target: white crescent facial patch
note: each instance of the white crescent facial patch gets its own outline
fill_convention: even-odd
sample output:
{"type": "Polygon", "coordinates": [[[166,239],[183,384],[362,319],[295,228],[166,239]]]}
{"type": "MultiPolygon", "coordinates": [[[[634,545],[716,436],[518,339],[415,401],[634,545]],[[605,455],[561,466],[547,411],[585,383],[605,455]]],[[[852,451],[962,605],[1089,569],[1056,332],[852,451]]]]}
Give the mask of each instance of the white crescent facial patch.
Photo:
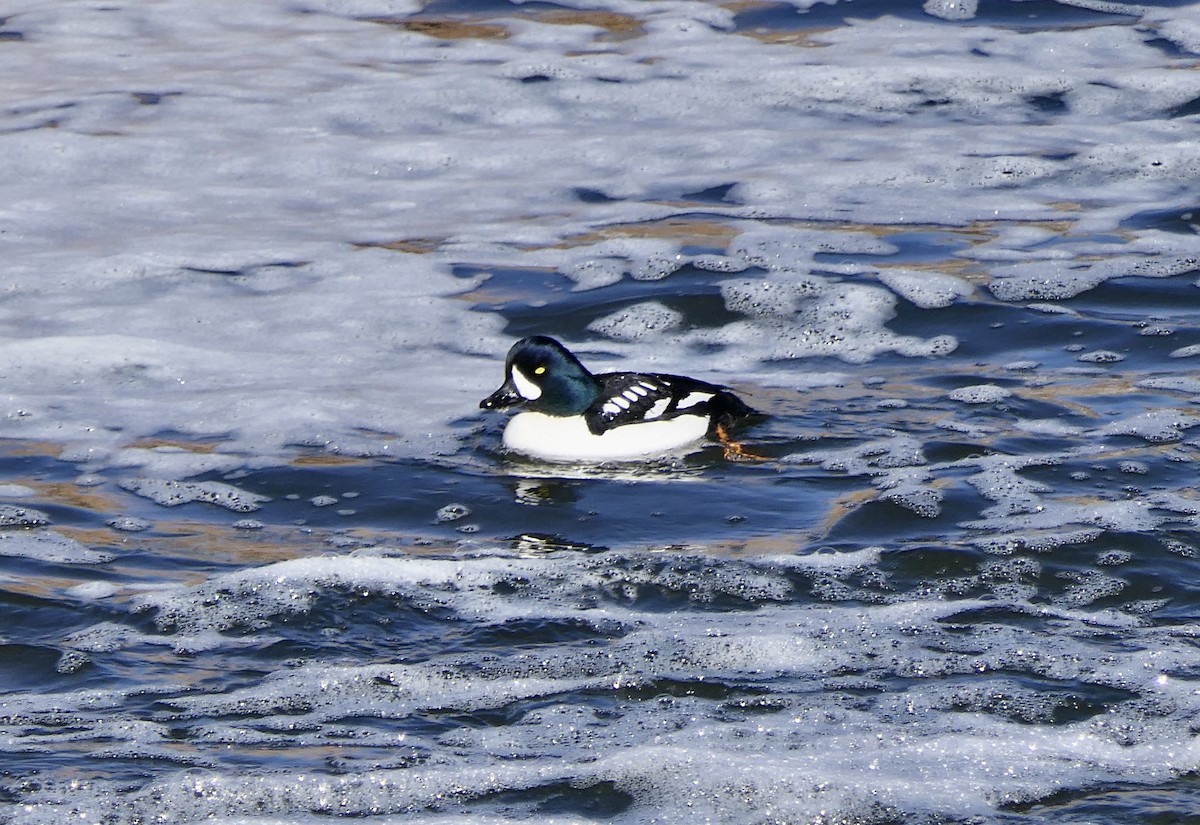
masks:
{"type": "Polygon", "coordinates": [[[542,389],[526,376],[519,367],[514,366],[511,375],[513,382],[522,398],[532,401],[538,399],[542,394],[542,389]]]}

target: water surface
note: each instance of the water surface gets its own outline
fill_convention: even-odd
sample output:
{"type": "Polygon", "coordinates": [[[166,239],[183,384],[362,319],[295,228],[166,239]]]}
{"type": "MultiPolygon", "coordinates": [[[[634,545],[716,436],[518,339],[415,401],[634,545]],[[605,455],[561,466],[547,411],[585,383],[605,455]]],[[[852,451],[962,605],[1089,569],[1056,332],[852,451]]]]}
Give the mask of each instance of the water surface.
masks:
{"type": "Polygon", "coordinates": [[[403,2],[39,5],[0,20],[3,285],[0,418],[0,817],[11,822],[314,822],[347,815],[373,822],[1143,823],[1196,821],[1198,743],[1200,322],[1195,145],[1200,27],[1187,4],[1017,3],[403,2]],[[768,416],[738,433],[760,460],[731,461],[717,445],[637,465],[549,466],[502,452],[503,416],[479,412],[513,339],[535,332],[561,337],[593,368],[681,372],[728,384],[768,416]]]}

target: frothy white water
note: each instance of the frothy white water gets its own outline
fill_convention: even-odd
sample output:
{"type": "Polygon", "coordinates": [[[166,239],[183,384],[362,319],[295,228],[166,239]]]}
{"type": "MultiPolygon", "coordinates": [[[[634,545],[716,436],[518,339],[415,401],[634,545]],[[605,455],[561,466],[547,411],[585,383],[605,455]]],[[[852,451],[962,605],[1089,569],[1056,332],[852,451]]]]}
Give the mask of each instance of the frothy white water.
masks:
{"type": "Polygon", "coordinates": [[[145,596],[143,606],[154,605],[162,635],[99,628],[76,639],[77,650],[94,653],[166,644],[182,655],[272,645],[295,619],[326,623],[330,634],[359,618],[327,612],[319,603],[337,593],[353,593],[403,609],[438,610],[446,621],[484,633],[514,631],[518,623],[569,620],[588,632],[580,641],[549,644],[531,637],[505,654],[454,648],[413,656],[427,640],[398,637],[392,658],[377,661],[288,663],[250,686],[214,691],[151,683],[144,686],[163,707],[157,722],[108,720],[75,732],[57,732],[54,717],[98,718],[131,700],[131,693],[96,691],[5,698],[0,704],[7,747],[28,751],[73,743],[94,756],[165,759],[181,768],[131,794],[86,781],[31,792],[12,822],[48,822],[65,815],[119,822],[157,816],[181,822],[223,816],[248,821],[293,813],[412,817],[436,822],[447,808],[481,806],[499,821],[519,812],[521,793],[560,786],[581,790],[602,786],[628,801],[617,822],[776,819],[808,822],[825,811],[861,821],[886,821],[889,811],[912,817],[989,818],[1002,805],[1100,783],[1153,784],[1200,768],[1200,752],[1186,724],[1200,709],[1191,676],[1197,625],[1153,629],[1121,611],[1032,604],[1009,586],[1038,572],[1001,562],[979,570],[992,596],[929,601],[898,593],[886,603],[796,603],[796,588],[814,586],[852,598],[855,578],[881,561],[877,550],[727,563],[623,555],[430,559],[372,556],[295,560],[223,575],[201,586],[145,596]],[[226,752],[269,747],[296,758],[336,748],[348,768],[371,751],[375,769],[345,773],[293,769],[252,777],[220,769],[226,752]],[[685,603],[670,613],[638,606],[654,590],[688,593],[685,603]],[[732,598],[754,609],[713,612],[710,600],[732,598]],[[1102,714],[1093,704],[1096,692],[1115,699],[1102,714]],[[516,809],[487,801],[497,793],[509,794],[516,809]],[[171,734],[186,727],[186,744],[171,734]]]}
{"type": "MultiPolygon", "coordinates": [[[[757,218],[891,224],[1059,221],[1069,229],[1005,228],[961,256],[979,263],[991,293],[1005,300],[1063,298],[1128,273],[1157,278],[1194,267],[1200,245],[1195,236],[1128,227],[1119,243],[1106,234],[1137,213],[1187,202],[1199,173],[1188,118],[1175,116],[1198,92],[1164,42],[1190,51],[1195,28],[1181,11],[1126,9],[1108,25],[1040,32],[942,22],[974,18],[974,4],[927,4],[928,18],[856,20],[808,36],[815,47],[773,44],[734,32],[731,11],[700,2],[590,3],[579,19],[513,14],[486,29],[434,37],[408,22],[416,3],[364,2],[349,4],[156,3],[105,8],[46,3],[9,15],[5,26],[21,35],[0,50],[8,97],[0,121],[0,148],[5,158],[1,359],[6,397],[0,435],[65,443],[67,457],[97,466],[137,466],[165,478],[284,460],[301,443],[349,453],[418,456],[454,451],[463,441],[463,424],[509,343],[499,320],[453,298],[473,285],[451,274],[454,264],[550,267],[590,289],[620,278],[665,278],[687,263],[735,272],[756,265],[773,273],[755,287],[740,278],[725,290],[736,314],[750,293],[760,308],[720,328],[679,336],[677,319],[657,313],[641,336],[614,320],[597,326],[625,359],[695,369],[695,347],[724,347],[706,372],[738,371],[772,384],[770,360],[830,356],[861,362],[887,353],[936,358],[953,350],[952,336],[914,338],[889,331],[892,298],[879,289],[811,274],[817,252],[888,255],[888,243],[851,232],[766,229],[757,218]],[[725,198],[702,209],[728,222],[736,238],[719,254],[688,254],[670,239],[577,240],[601,227],[689,214],[688,193],[729,186],[725,198]],[[168,455],[136,445],[166,432],[220,440],[216,450],[168,455]],[[624,20],[633,36],[614,38],[604,26],[624,20]],[[816,288],[807,298],[791,291],[798,278],[816,288]],[[405,252],[358,246],[394,242],[405,252]]],[[[925,280],[890,267],[878,277],[920,308],[966,299],[966,284],[947,275],[925,280]]]]}

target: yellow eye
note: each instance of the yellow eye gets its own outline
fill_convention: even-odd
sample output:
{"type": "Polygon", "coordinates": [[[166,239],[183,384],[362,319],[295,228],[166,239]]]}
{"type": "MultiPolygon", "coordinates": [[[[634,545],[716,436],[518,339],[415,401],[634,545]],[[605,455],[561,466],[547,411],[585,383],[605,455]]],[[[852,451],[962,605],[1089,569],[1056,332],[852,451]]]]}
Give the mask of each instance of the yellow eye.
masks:
{"type": "Polygon", "coordinates": [[[543,375],[546,371],[546,366],[537,366],[534,371],[535,375],[543,375]]]}

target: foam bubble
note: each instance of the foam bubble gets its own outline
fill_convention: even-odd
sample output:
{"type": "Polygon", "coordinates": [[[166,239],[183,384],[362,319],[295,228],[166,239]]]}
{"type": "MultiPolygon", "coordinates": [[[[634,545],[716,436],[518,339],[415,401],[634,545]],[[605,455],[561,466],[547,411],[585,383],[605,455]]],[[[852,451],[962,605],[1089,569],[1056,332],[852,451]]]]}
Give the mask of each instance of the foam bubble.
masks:
{"type": "Polygon", "coordinates": [[[1164,376],[1144,379],[1138,382],[1138,386],[1150,389],[1160,389],[1200,395],[1200,379],[1189,376],[1164,376]]]}
{"type": "Polygon", "coordinates": [[[942,19],[956,21],[974,19],[978,9],[978,0],[927,0],[923,5],[923,10],[928,14],[942,19]]]}
{"type": "Polygon", "coordinates": [[[871,440],[844,448],[817,450],[805,453],[797,453],[787,458],[792,461],[808,463],[819,463],[825,469],[845,472],[850,475],[867,474],[875,472],[919,466],[927,463],[919,440],[912,436],[897,434],[884,439],[871,440]]]}
{"type": "Polygon", "coordinates": [[[612,238],[589,246],[574,248],[569,254],[569,262],[562,272],[577,282],[579,289],[589,289],[614,283],[627,272],[635,280],[658,280],[672,274],[689,261],[688,257],[680,254],[678,245],[667,241],[651,238],[612,238]]]}
{"type": "Polygon", "coordinates": [[[0,555],[32,558],[54,563],[67,564],[97,564],[111,561],[115,556],[110,553],[91,550],[80,542],[51,530],[38,530],[36,531],[0,532],[0,555]]]}
{"type": "Polygon", "coordinates": [[[91,581],[70,587],[65,591],[68,596],[85,601],[91,601],[109,598],[118,592],[118,587],[110,582],[98,581],[91,581]]]}
{"type": "Polygon", "coordinates": [[[1084,353],[1078,356],[1076,360],[1087,363],[1105,364],[1116,363],[1125,360],[1125,356],[1119,353],[1109,350],[1098,350],[1084,353]]]}
{"type": "Polygon", "coordinates": [[[1077,260],[1050,260],[1018,263],[994,268],[989,288],[995,297],[1003,301],[1058,300],[1072,297],[1092,289],[1106,281],[1135,274],[1145,277],[1168,277],[1190,271],[1196,267],[1195,254],[1176,256],[1162,254],[1164,250],[1154,250],[1149,254],[1133,254],[1110,257],[1084,264],[1077,260]]]}
{"type": "Polygon", "coordinates": [[[820,295],[826,288],[826,282],[814,276],[791,276],[785,279],[732,279],[721,282],[721,294],[726,306],[731,312],[754,317],[787,317],[799,311],[804,304],[820,295]]]}
{"type": "Polygon", "coordinates": [[[1029,372],[1037,369],[1042,363],[1031,359],[1024,359],[1015,361],[1008,362],[1002,365],[1002,368],[1008,371],[1021,372],[1029,372]]]}
{"type": "Polygon", "coordinates": [[[1154,513],[1149,503],[1145,501],[1115,501],[1099,500],[1078,504],[1072,504],[1040,500],[1035,510],[1024,509],[1016,513],[998,514],[1005,511],[999,511],[982,519],[969,521],[964,524],[973,529],[999,529],[1024,531],[1055,529],[1073,525],[1095,525],[1114,532],[1144,532],[1154,530],[1165,521],[1165,517],[1154,513]]]}
{"type": "Polygon", "coordinates": [[[49,518],[45,513],[35,509],[21,506],[0,504],[0,527],[28,527],[41,526],[49,523],[49,518]]]}
{"type": "Polygon", "coordinates": [[[650,301],[637,304],[611,314],[590,323],[588,329],[619,341],[634,341],[649,337],[657,337],[680,328],[684,320],[683,314],[656,301],[650,301]]]}
{"type": "Polygon", "coordinates": [[[1021,431],[1041,435],[1048,435],[1062,437],[1069,437],[1078,436],[1083,432],[1083,428],[1073,425],[1058,419],[1020,419],[1015,422],[1015,426],[1021,431]]]}
{"type": "Polygon", "coordinates": [[[925,472],[892,472],[886,474],[876,485],[884,492],[884,498],[907,509],[924,518],[935,518],[941,514],[941,503],[944,497],[943,492],[929,485],[929,474],[925,472]]]}
{"type": "Polygon", "coordinates": [[[1200,426],[1200,415],[1175,410],[1159,409],[1127,417],[1100,428],[1099,433],[1105,435],[1124,435],[1138,437],[1152,443],[1161,443],[1181,440],[1184,431],[1193,427],[1200,426]]]}
{"type": "Polygon", "coordinates": [[[182,482],[158,479],[138,478],[121,482],[122,488],[147,498],[163,506],[172,507],[195,502],[213,504],[237,512],[249,512],[258,510],[263,502],[268,501],[267,497],[247,492],[227,483],[211,481],[203,482],[182,482]]]}
{"type": "Polygon", "coordinates": [[[1006,388],[992,384],[983,384],[957,388],[949,393],[949,397],[953,400],[970,404],[987,404],[1000,402],[1012,396],[1012,392],[1006,388]]]}
{"type": "Polygon", "coordinates": [[[968,297],[973,294],[974,288],[966,281],[955,276],[930,271],[889,269],[881,271],[879,279],[891,289],[915,305],[923,309],[943,308],[949,306],[961,297],[968,297]]]}
{"type": "Polygon", "coordinates": [[[698,332],[696,339],[747,348],[763,359],[785,360],[808,357],[835,357],[851,363],[864,363],[884,352],[893,352],[912,357],[936,357],[953,351],[957,346],[957,340],[947,334],[926,338],[894,334],[884,326],[895,314],[895,297],[885,290],[865,285],[831,282],[811,276],[784,275],[760,280],[738,279],[722,283],[722,294],[729,310],[750,316],[750,320],[732,322],[711,333],[698,332]]]}
{"type": "Polygon", "coordinates": [[[122,516],[108,520],[107,524],[114,529],[123,532],[141,532],[150,529],[153,525],[151,522],[134,517],[122,516]]]}
{"type": "Polygon", "coordinates": [[[576,284],[576,288],[580,290],[596,289],[618,283],[623,279],[627,267],[624,259],[588,257],[582,260],[574,261],[563,266],[562,272],[576,284]]]}
{"type": "Polygon", "coordinates": [[[1039,511],[1043,505],[1040,495],[1051,490],[1047,485],[1020,476],[1019,472],[1027,467],[1057,462],[1055,457],[1029,457],[1013,458],[1006,456],[994,456],[975,459],[968,462],[979,467],[981,472],[966,479],[984,497],[996,503],[996,507],[990,508],[987,512],[993,515],[1027,513],[1039,511]]]}
{"type": "Polygon", "coordinates": [[[472,513],[471,508],[466,505],[457,503],[452,503],[439,508],[436,514],[436,521],[439,523],[446,523],[459,520],[466,517],[472,513]]]}

